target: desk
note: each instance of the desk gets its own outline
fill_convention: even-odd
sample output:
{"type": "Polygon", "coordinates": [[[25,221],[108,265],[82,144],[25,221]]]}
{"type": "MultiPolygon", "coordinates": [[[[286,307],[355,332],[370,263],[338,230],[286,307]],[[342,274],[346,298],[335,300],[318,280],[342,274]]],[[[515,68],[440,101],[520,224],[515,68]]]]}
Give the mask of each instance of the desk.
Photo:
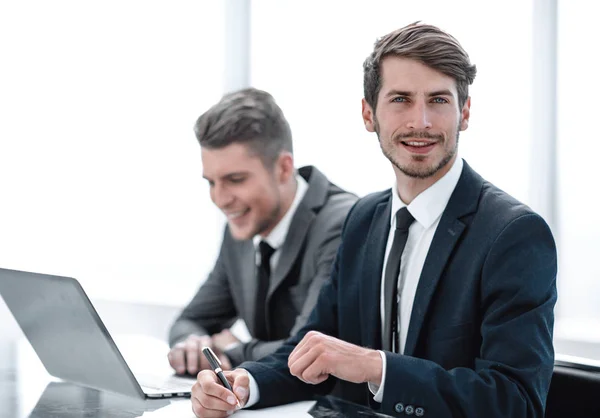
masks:
{"type": "MultiPolygon", "coordinates": [[[[154,417],[193,418],[190,399],[176,400],[142,400],[97,390],[58,380],[48,374],[26,340],[8,341],[0,340],[0,418],[48,418],[59,417],[78,418],[109,417],[113,418],[154,417]]],[[[287,418],[311,416],[306,413],[315,402],[303,402],[286,406],[271,411],[272,416],[281,416],[282,411],[287,418]]],[[[234,416],[241,418],[251,416],[269,417],[268,410],[260,411],[242,411],[234,416]]]]}
{"type": "MultiPolygon", "coordinates": [[[[9,341],[0,339],[0,417],[12,418],[97,417],[132,418],[136,417],[153,418],[193,418],[190,400],[142,400],[100,391],[57,380],[48,374],[26,340],[9,341]]],[[[561,366],[557,366],[549,399],[547,417],[559,416],[588,417],[590,407],[598,409],[593,397],[597,395],[597,389],[590,390],[600,385],[600,375],[589,373],[583,378],[575,376],[575,383],[571,370],[561,370],[561,366]],[[576,413],[576,407],[588,412],[576,413]],[[568,414],[556,414],[560,411],[568,411],[568,414]],[[579,382],[585,385],[583,390],[579,382]]],[[[302,417],[309,417],[308,411],[315,402],[302,402],[295,404],[265,410],[237,412],[234,416],[240,418],[257,417],[266,418],[283,416],[287,418],[302,417]]]]}
{"type": "MultiPolygon", "coordinates": [[[[52,417],[125,417],[130,418],[142,416],[150,418],[160,416],[161,412],[180,410],[181,415],[168,415],[175,418],[193,417],[192,410],[185,405],[186,401],[179,407],[167,400],[140,400],[86,388],[66,382],[60,382],[48,375],[41,363],[21,333],[11,315],[4,307],[0,298],[0,418],[52,417]]],[[[129,333],[142,331],[146,334],[160,337],[167,328],[164,309],[158,309],[155,315],[152,310],[145,307],[141,312],[125,305],[116,307],[112,304],[106,309],[102,310],[101,314],[111,333],[129,333]]],[[[556,386],[554,393],[559,402],[564,397],[570,414],[552,415],[547,416],[573,416],[573,395],[560,384],[564,380],[569,387],[574,387],[571,380],[565,380],[555,370],[556,386]]],[[[269,412],[285,412],[281,416],[288,418],[308,416],[306,412],[313,403],[300,403],[269,412]]],[[[598,358],[599,349],[596,345],[591,353],[575,351],[579,346],[567,350],[558,343],[557,350],[579,355],[592,354],[591,358],[598,358]]],[[[267,417],[268,410],[261,411],[243,411],[233,416],[241,418],[245,416],[267,417]]],[[[594,405],[598,403],[585,400],[582,405],[594,405]]],[[[598,381],[600,384],[600,376],[595,375],[598,381]]],[[[594,396],[600,393],[594,390],[594,396]]]]}

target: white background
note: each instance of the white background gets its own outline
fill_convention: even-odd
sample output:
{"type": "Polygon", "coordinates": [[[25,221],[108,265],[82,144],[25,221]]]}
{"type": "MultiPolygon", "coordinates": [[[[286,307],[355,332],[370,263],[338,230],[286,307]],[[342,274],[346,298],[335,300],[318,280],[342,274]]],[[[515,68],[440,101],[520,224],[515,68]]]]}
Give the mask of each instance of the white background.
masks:
{"type": "MultiPolygon", "coordinates": [[[[32,1],[0,2],[0,267],[75,276],[93,297],[181,306],[188,301],[212,267],[221,239],[223,219],[211,203],[201,174],[200,151],[192,130],[196,118],[222,95],[224,84],[224,3],[220,1],[32,1]]],[[[533,1],[515,0],[491,3],[472,0],[451,1],[295,1],[257,0],[251,2],[251,84],[272,92],[288,117],[294,133],[297,165],[315,164],[338,184],[361,195],[392,186],[393,176],[389,164],[381,155],[375,136],[365,132],[360,116],[362,89],[362,64],[377,37],[417,19],[436,24],[459,38],[479,72],[472,88],[472,115],[469,129],[461,135],[460,155],[485,177],[524,202],[531,203],[530,174],[538,151],[532,147],[532,109],[540,104],[532,94],[532,60],[536,53],[532,46],[533,1]]],[[[600,253],[600,223],[596,221],[599,143],[595,90],[598,32],[594,29],[600,8],[594,1],[559,1],[558,128],[558,229],[560,257],[558,317],[561,321],[588,331],[599,328],[600,270],[596,259],[600,253]]]]}

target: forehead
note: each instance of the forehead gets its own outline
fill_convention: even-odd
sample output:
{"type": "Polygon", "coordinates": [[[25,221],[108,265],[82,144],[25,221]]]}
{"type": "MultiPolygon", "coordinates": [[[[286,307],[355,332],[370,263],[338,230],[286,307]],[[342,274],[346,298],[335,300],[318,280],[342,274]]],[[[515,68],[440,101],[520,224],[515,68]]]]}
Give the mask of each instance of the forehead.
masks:
{"type": "Polygon", "coordinates": [[[409,92],[417,94],[435,91],[449,90],[456,98],[457,94],[456,81],[451,77],[440,72],[416,60],[412,59],[392,56],[388,56],[382,60],[381,67],[380,65],[382,82],[380,93],[384,95],[393,90],[409,92]]]}
{"type": "Polygon", "coordinates": [[[203,175],[210,177],[221,177],[232,173],[265,171],[265,169],[260,158],[256,154],[252,153],[247,145],[238,143],[234,143],[222,148],[211,149],[204,147],[201,148],[201,156],[203,168],[203,175]]]}

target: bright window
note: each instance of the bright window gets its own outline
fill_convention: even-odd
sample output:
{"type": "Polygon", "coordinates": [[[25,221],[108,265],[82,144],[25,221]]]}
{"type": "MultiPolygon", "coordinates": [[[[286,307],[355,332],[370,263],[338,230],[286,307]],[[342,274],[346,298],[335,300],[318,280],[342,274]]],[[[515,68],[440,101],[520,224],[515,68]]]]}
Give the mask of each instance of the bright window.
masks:
{"type": "Polygon", "coordinates": [[[598,219],[599,188],[598,159],[600,152],[600,136],[594,122],[598,115],[593,93],[598,76],[596,47],[600,42],[600,36],[596,28],[596,19],[600,12],[600,6],[597,2],[579,1],[559,1],[558,42],[558,165],[557,170],[559,182],[558,196],[560,273],[559,278],[559,298],[558,311],[560,318],[557,328],[557,335],[566,339],[596,344],[596,349],[574,353],[600,359],[600,352],[597,345],[600,341],[600,266],[597,261],[600,254],[600,223],[598,219]]]}
{"type": "Polygon", "coordinates": [[[77,277],[92,296],[181,304],[187,301],[213,266],[221,236],[222,222],[208,198],[208,190],[201,178],[200,148],[192,132],[195,119],[222,95],[224,12],[222,2],[176,1],[110,1],[99,2],[57,1],[1,2],[0,7],[0,197],[0,266],[77,277]]]}

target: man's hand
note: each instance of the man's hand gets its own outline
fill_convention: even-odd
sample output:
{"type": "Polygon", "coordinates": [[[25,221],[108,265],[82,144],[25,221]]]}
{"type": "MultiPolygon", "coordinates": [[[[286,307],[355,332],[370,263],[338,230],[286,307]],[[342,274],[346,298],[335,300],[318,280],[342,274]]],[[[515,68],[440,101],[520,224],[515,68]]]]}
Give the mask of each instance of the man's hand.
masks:
{"type": "Polygon", "coordinates": [[[186,372],[192,375],[196,375],[201,370],[210,369],[210,365],[201,351],[204,346],[211,347],[222,363],[221,367],[224,371],[231,369],[231,364],[229,360],[221,351],[214,349],[212,340],[209,336],[205,336],[190,335],[188,338],[174,345],[168,354],[168,359],[171,366],[175,370],[177,374],[185,374],[186,372]]]}
{"type": "Polygon", "coordinates": [[[363,348],[318,332],[310,331],[305,336],[298,344],[288,358],[288,366],[292,375],[307,383],[318,384],[324,381],[331,375],[343,380],[356,383],[370,382],[380,386],[382,377],[382,360],[380,354],[375,350],[363,348]]]}
{"type": "Polygon", "coordinates": [[[224,387],[220,382],[214,372],[207,370],[201,371],[197,377],[197,381],[192,388],[191,397],[192,405],[192,409],[195,415],[200,418],[217,418],[226,417],[238,409],[237,402],[242,406],[247,402],[249,394],[249,381],[248,372],[243,369],[235,369],[237,370],[223,372],[225,376],[231,385],[235,395],[224,387]]]}
{"type": "Polygon", "coordinates": [[[229,329],[224,329],[219,333],[212,335],[212,341],[215,348],[223,352],[225,351],[227,347],[233,345],[231,344],[240,343],[240,340],[233,335],[229,329]]]}

